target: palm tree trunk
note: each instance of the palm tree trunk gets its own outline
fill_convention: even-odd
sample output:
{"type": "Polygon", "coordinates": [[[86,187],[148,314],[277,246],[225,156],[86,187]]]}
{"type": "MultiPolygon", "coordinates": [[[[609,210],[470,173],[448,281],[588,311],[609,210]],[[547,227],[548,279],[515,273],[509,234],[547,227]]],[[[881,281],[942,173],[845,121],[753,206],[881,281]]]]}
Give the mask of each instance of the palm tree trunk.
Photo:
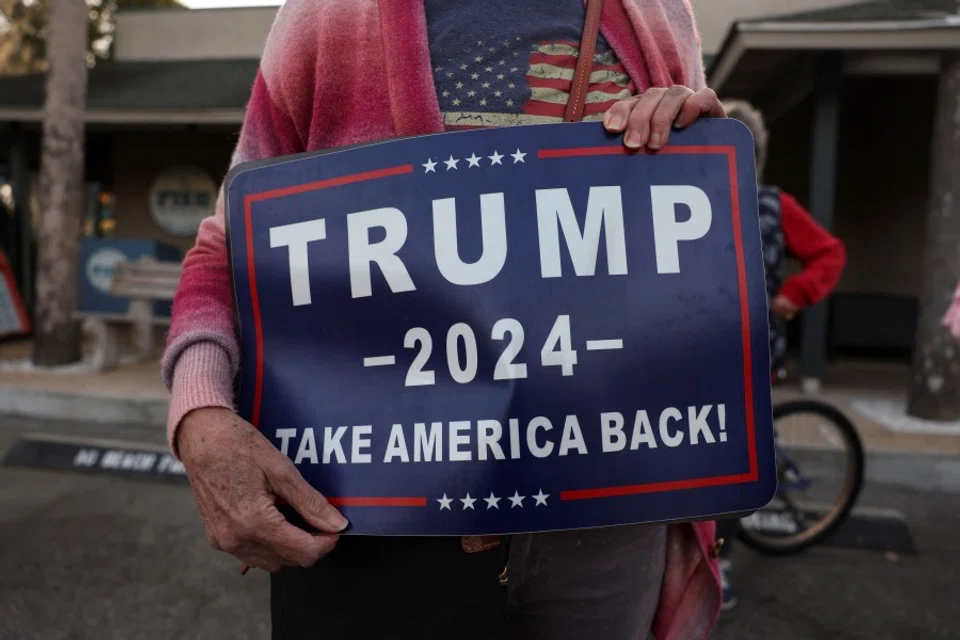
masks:
{"type": "Polygon", "coordinates": [[[929,208],[926,219],[927,229],[924,276],[920,299],[920,316],[908,402],[908,414],[915,417],[938,421],[960,421],[960,351],[940,321],[952,298],[953,291],[960,277],[960,183],[957,178],[960,174],[960,53],[943,54],[940,74],[934,137],[932,142],[933,154],[929,208]]]}
{"type": "Polygon", "coordinates": [[[34,363],[41,366],[54,366],[77,361],[81,356],[79,327],[74,318],[79,296],[79,243],[86,202],[84,195],[84,118],[87,78],[87,7],[84,0],[48,0],[50,24],[40,183],[41,213],[38,228],[35,338],[33,356],[34,363]]]}

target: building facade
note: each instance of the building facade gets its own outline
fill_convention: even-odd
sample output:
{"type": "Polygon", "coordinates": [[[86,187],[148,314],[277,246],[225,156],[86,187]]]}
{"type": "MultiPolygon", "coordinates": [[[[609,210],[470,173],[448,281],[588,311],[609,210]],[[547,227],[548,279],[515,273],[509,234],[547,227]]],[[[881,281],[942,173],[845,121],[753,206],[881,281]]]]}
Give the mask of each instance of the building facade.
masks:
{"type": "MultiPolygon", "coordinates": [[[[960,26],[945,13],[952,0],[692,0],[699,24],[710,84],[724,97],[746,98],[764,110],[772,130],[767,178],[795,195],[847,244],[849,265],[834,300],[808,315],[802,327],[805,375],[818,378],[827,351],[905,354],[911,350],[920,288],[934,103],[941,55],[960,45],[960,26]],[[863,323],[870,317],[885,317],[884,323],[863,323]]],[[[91,196],[88,241],[149,240],[182,252],[190,247],[198,220],[212,211],[217,187],[225,175],[263,45],[276,7],[188,11],[131,11],[118,14],[114,59],[97,65],[90,73],[87,110],[87,175],[91,196]]],[[[0,78],[0,185],[0,209],[12,209],[0,218],[0,244],[11,259],[29,306],[32,286],[32,222],[37,214],[36,197],[43,90],[43,76],[0,78]]]]}
{"type": "MultiPolygon", "coordinates": [[[[740,21],[732,25],[708,65],[708,82],[722,96],[748,99],[764,111],[771,129],[767,180],[787,189],[808,205],[819,221],[845,241],[849,263],[834,297],[803,317],[801,372],[813,382],[821,377],[826,353],[909,359],[915,352],[919,321],[934,329],[949,305],[955,281],[939,284],[926,309],[920,303],[936,262],[930,260],[928,232],[932,199],[943,194],[931,194],[931,162],[938,140],[933,124],[945,115],[938,110],[938,87],[951,80],[945,77],[960,50],[960,19],[956,0],[874,0],[740,21]]],[[[951,265],[960,261],[946,255],[951,265]]]]}

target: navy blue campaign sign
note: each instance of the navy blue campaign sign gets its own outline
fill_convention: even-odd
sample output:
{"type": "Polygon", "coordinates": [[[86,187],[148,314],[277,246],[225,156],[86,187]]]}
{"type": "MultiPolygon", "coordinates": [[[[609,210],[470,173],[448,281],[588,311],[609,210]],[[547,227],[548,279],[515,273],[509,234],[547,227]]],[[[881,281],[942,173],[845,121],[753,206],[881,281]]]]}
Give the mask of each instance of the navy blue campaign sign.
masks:
{"type": "Polygon", "coordinates": [[[542,125],[433,135],[241,166],[227,180],[229,244],[242,344],[239,408],[352,523],[351,533],[384,535],[465,535],[523,532],[685,519],[757,510],[775,493],[766,300],[757,211],[753,141],[741,123],[705,120],[672,136],[670,145],[655,155],[629,153],[597,123],[542,125]]]}

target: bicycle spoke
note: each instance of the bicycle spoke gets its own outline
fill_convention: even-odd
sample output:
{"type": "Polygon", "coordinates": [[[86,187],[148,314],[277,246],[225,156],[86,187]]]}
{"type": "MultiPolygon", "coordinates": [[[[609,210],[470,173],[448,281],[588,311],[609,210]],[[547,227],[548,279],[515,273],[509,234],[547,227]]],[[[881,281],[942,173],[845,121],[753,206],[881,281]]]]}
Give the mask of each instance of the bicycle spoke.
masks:
{"type": "Polygon", "coordinates": [[[785,495],[781,498],[786,505],[787,509],[793,516],[799,530],[798,533],[801,533],[809,528],[809,522],[805,513],[801,510],[790,496],[785,495]]]}

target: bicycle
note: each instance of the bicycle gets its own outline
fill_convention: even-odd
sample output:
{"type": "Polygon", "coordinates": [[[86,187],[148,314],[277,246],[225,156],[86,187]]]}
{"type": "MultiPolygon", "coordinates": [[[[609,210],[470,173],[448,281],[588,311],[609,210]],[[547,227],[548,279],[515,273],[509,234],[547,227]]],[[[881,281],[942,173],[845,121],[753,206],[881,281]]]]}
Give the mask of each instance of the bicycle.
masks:
{"type": "Polygon", "coordinates": [[[745,544],[765,554],[776,555],[795,553],[823,540],[843,524],[857,501],[862,486],[865,463],[862,443],[854,425],[841,411],[824,402],[812,400],[794,400],[776,404],[773,409],[775,448],[777,462],[778,488],[774,499],[760,510],[743,519],[738,536],[745,544]],[[793,438],[787,428],[795,423],[802,427],[793,438]],[[832,499],[825,497],[838,483],[840,492],[832,499]],[[831,463],[841,462],[841,474],[832,473],[831,463]],[[814,440],[815,435],[823,435],[827,446],[814,440]]]}

